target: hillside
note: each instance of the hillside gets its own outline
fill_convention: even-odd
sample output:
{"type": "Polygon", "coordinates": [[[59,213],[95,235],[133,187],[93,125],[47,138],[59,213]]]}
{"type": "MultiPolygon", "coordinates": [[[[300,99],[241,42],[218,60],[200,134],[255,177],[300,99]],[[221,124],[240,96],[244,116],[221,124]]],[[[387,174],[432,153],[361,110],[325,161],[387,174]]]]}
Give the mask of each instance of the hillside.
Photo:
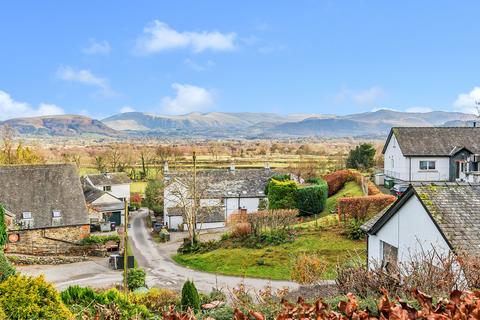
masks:
{"type": "Polygon", "coordinates": [[[119,132],[107,126],[100,121],[83,116],[75,115],[60,115],[56,116],[49,116],[22,118],[16,118],[0,122],[0,128],[7,125],[14,129],[19,135],[26,136],[63,136],[67,137],[80,136],[116,136],[120,134],[119,132]]]}

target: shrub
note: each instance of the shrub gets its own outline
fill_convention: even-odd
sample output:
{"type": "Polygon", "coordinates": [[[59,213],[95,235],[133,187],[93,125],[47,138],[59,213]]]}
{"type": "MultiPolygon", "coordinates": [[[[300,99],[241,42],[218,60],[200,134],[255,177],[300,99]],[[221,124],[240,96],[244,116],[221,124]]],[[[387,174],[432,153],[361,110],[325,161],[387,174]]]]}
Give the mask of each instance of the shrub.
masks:
{"type": "Polygon", "coordinates": [[[350,170],[339,170],[324,176],[323,178],[326,182],[328,186],[328,196],[331,196],[338,192],[341,188],[342,189],[346,182],[351,181],[355,179],[355,176],[354,171],[350,170]]]}
{"type": "Polygon", "coordinates": [[[252,234],[252,228],[250,223],[248,222],[245,222],[241,223],[237,223],[232,227],[232,231],[231,232],[233,237],[244,237],[248,236],[252,234]]]}
{"type": "Polygon", "coordinates": [[[5,222],[5,210],[2,204],[0,202],[0,251],[2,251],[5,244],[6,244],[7,240],[7,228],[5,222]]]}
{"type": "Polygon", "coordinates": [[[163,183],[158,180],[149,180],[145,189],[145,198],[143,202],[149,209],[155,212],[155,214],[163,214],[163,183]]]}
{"type": "Polygon", "coordinates": [[[361,228],[362,224],[366,221],[365,220],[353,218],[354,219],[349,219],[346,223],[345,228],[345,232],[348,239],[355,240],[359,240],[364,238],[365,237],[365,233],[361,228]]]}
{"type": "Polygon", "coordinates": [[[298,189],[296,197],[297,199],[297,207],[301,216],[306,216],[321,213],[325,207],[328,194],[328,187],[327,183],[323,180],[318,179],[315,185],[302,188],[298,189]]]}
{"type": "Polygon", "coordinates": [[[268,197],[269,209],[292,209],[296,208],[297,202],[296,196],[297,190],[297,184],[293,181],[288,180],[286,181],[281,181],[273,179],[268,183],[268,197]]]}
{"type": "Polygon", "coordinates": [[[368,186],[367,184],[368,190],[368,195],[376,195],[381,194],[381,192],[377,186],[371,181],[368,181],[368,186]]]}
{"type": "Polygon", "coordinates": [[[317,255],[313,255],[303,252],[296,257],[292,270],[291,276],[292,280],[304,285],[309,285],[318,283],[321,279],[327,268],[326,263],[320,259],[317,255]]]}
{"type": "Polygon", "coordinates": [[[164,311],[170,306],[179,304],[180,300],[178,294],[171,290],[166,289],[152,288],[148,292],[142,293],[132,293],[129,295],[131,304],[132,303],[146,306],[149,310],[155,312],[159,313],[164,311]]]}
{"type": "Polygon", "coordinates": [[[350,150],[349,154],[346,161],[346,165],[348,168],[359,169],[368,169],[373,167],[375,163],[374,159],[376,151],[373,145],[368,143],[363,143],[359,145],[354,149],[350,150]]]}
{"type": "Polygon", "coordinates": [[[144,270],[140,268],[131,268],[133,269],[128,269],[127,274],[127,285],[130,290],[134,290],[141,287],[145,287],[146,285],[145,278],[146,280],[146,274],[144,270]]]}
{"type": "Polygon", "coordinates": [[[374,196],[352,197],[339,199],[337,203],[337,208],[339,219],[345,221],[350,218],[365,220],[369,218],[378,213],[392,203],[397,199],[395,196],[389,195],[376,195],[374,196]]]}
{"type": "Polygon", "coordinates": [[[200,319],[206,319],[225,320],[230,320],[235,319],[234,316],[234,310],[231,306],[225,305],[224,306],[210,310],[207,311],[202,314],[202,318],[200,319]]]}
{"type": "Polygon", "coordinates": [[[117,233],[112,235],[90,235],[87,237],[82,239],[81,243],[85,245],[94,244],[104,244],[109,241],[119,242],[120,241],[120,237],[117,233]]]}
{"type": "Polygon", "coordinates": [[[59,295],[52,285],[46,282],[42,276],[36,278],[19,275],[15,275],[0,283],[0,305],[8,319],[72,319],[73,315],[65,306],[60,299],[59,295]]]}
{"type": "Polygon", "coordinates": [[[16,272],[14,268],[5,256],[3,252],[0,249],[0,283],[4,281],[9,277],[15,274],[16,272]]]}
{"type": "Polygon", "coordinates": [[[193,282],[194,281],[187,280],[184,284],[182,288],[181,305],[183,309],[184,310],[188,310],[186,309],[190,308],[196,312],[200,310],[200,297],[198,292],[193,282]]]}
{"type": "Polygon", "coordinates": [[[85,317],[82,319],[92,319],[98,317],[101,319],[148,319],[152,317],[152,315],[144,305],[136,304],[129,302],[125,295],[116,289],[112,289],[97,292],[90,288],[86,288],[77,286],[71,286],[61,293],[61,299],[69,308],[77,314],[81,314],[85,317]]]}

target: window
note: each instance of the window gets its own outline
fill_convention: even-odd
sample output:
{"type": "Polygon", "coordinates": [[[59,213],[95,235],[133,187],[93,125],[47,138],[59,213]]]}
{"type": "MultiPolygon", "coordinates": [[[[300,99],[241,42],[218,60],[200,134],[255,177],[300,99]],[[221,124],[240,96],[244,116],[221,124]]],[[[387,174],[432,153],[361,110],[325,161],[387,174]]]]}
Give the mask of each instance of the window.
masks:
{"type": "Polygon", "coordinates": [[[34,224],[34,219],[33,221],[32,213],[30,212],[23,212],[22,215],[21,224],[24,229],[26,229],[33,228],[34,224]]]}
{"type": "Polygon", "coordinates": [[[23,212],[22,215],[22,219],[26,220],[28,219],[32,219],[32,215],[31,212],[23,212]]]}
{"type": "Polygon", "coordinates": [[[436,166],[436,162],[434,161],[420,161],[419,166],[421,171],[422,170],[435,170],[436,166]]]}
{"type": "Polygon", "coordinates": [[[52,226],[60,226],[62,223],[62,218],[61,211],[57,210],[53,210],[52,213],[52,226]]]}
{"type": "Polygon", "coordinates": [[[393,170],[394,166],[394,160],[392,157],[391,162],[391,167],[393,170]]]}
{"type": "Polygon", "coordinates": [[[52,217],[55,218],[61,218],[61,211],[55,210],[53,211],[52,212],[52,217]]]}
{"type": "Polygon", "coordinates": [[[104,186],[103,189],[103,191],[110,192],[111,190],[111,186],[104,186]]]}
{"type": "Polygon", "coordinates": [[[382,261],[382,265],[387,271],[391,270],[396,267],[398,260],[398,248],[383,241],[380,241],[381,245],[382,261]]]}

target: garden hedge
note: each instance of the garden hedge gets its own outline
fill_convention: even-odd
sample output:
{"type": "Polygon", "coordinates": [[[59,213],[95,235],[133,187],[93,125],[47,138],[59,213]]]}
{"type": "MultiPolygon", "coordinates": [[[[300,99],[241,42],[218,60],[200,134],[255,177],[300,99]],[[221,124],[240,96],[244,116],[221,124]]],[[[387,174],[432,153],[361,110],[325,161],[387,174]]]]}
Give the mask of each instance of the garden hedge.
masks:
{"type": "Polygon", "coordinates": [[[345,221],[351,218],[359,220],[365,220],[370,218],[374,215],[378,213],[392,203],[397,199],[395,196],[389,195],[376,195],[372,196],[354,197],[343,198],[339,199],[337,203],[337,208],[339,219],[345,221]]]}
{"type": "Polygon", "coordinates": [[[328,185],[328,196],[331,196],[335,194],[341,189],[342,189],[346,182],[355,180],[355,176],[354,171],[350,170],[339,170],[324,176],[323,178],[326,182],[328,185]]]}
{"type": "Polygon", "coordinates": [[[305,216],[317,214],[322,212],[326,205],[326,201],[328,196],[328,185],[324,180],[320,179],[314,179],[310,181],[315,183],[315,185],[304,187],[297,190],[296,199],[297,197],[297,207],[299,211],[299,216],[305,216]]]}
{"type": "Polygon", "coordinates": [[[280,181],[272,178],[268,184],[268,195],[269,209],[295,209],[297,206],[297,185],[294,181],[288,180],[284,181],[280,181]]]}

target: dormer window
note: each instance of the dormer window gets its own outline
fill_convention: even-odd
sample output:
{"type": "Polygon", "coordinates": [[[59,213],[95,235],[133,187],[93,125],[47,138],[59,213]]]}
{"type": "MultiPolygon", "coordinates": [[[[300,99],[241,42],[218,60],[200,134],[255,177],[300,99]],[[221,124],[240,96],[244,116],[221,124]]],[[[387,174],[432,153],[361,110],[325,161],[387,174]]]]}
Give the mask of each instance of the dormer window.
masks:
{"type": "Polygon", "coordinates": [[[23,212],[22,215],[21,224],[24,229],[28,229],[33,228],[34,224],[34,221],[31,212],[23,212]]]}
{"type": "Polygon", "coordinates": [[[23,212],[22,215],[22,219],[25,220],[32,219],[32,215],[31,212],[23,212]]]}
{"type": "Polygon", "coordinates": [[[62,224],[62,218],[61,211],[57,210],[53,210],[52,213],[52,226],[58,226],[62,224]]]}
{"type": "Polygon", "coordinates": [[[110,192],[111,190],[111,186],[103,186],[103,191],[110,192]]]}

